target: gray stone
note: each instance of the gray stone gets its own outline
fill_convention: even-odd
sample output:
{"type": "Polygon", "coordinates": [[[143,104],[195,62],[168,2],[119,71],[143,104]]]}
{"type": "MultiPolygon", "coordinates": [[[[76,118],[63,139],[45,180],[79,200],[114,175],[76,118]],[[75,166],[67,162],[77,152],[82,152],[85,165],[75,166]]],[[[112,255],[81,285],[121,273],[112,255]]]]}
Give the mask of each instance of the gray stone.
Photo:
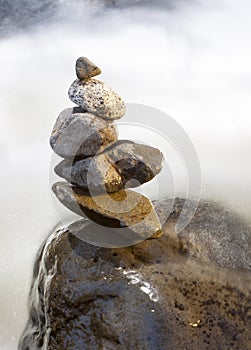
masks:
{"type": "Polygon", "coordinates": [[[96,66],[95,64],[85,57],[80,57],[76,62],[76,74],[79,80],[81,80],[88,79],[97,75],[101,74],[101,69],[96,66]]]}
{"type": "Polygon", "coordinates": [[[94,197],[86,193],[80,189],[65,182],[58,182],[53,185],[52,189],[59,201],[69,209],[79,215],[88,217],[95,222],[101,225],[113,227],[129,227],[134,232],[139,235],[139,239],[156,238],[160,237],[162,233],[161,225],[152,204],[148,198],[136,192],[128,190],[126,191],[122,190],[109,195],[103,194],[94,197]]]}
{"type": "Polygon", "coordinates": [[[109,145],[117,141],[118,137],[116,126],[108,124],[108,122],[89,113],[85,113],[81,108],[68,108],[61,112],[54,126],[50,139],[50,143],[53,150],[60,156],[64,158],[84,158],[92,156],[103,150],[109,145]]]}
{"type": "MultiPolygon", "coordinates": [[[[172,225],[176,220],[184,201],[180,200],[175,202],[175,207],[170,219],[165,226],[163,236],[157,240],[148,240],[131,247],[115,249],[97,247],[86,243],[74,236],[69,229],[61,230],[52,233],[39,252],[34,269],[33,281],[29,301],[29,320],[20,341],[19,350],[106,350],[157,350],[176,349],[199,350],[203,349],[238,350],[247,350],[250,339],[250,323],[249,316],[251,276],[249,271],[240,269],[227,269],[211,263],[213,256],[209,259],[192,258],[189,245],[185,251],[177,236],[173,239],[172,225]]],[[[229,220],[229,229],[226,234],[232,230],[238,236],[240,231],[247,233],[250,228],[244,225],[234,213],[229,214],[212,203],[201,203],[190,227],[190,231],[199,232],[208,225],[215,231],[214,236],[221,240],[219,222],[226,226],[229,220]],[[217,222],[212,225],[213,215],[217,222]]],[[[94,230],[92,222],[85,222],[85,232],[92,236],[94,230]]],[[[202,238],[202,246],[207,243],[202,238]]],[[[229,239],[225,245],[231,244],[229,239]]]]}
{"type": "Polygon", "coordinates": [[[163,162],[163,154],[158,149],[129,141],[118,141],[103,152],[92,158],[77,161],[65,160],[58,164],[55,169],[56,174],[64,178],[69,182],[92,193],[112,193],[125,188],[136,187],[151,180],[161,171],[163,162]]]}
{"type": "Polygon", "coordinates": [[[112,89],[102,82],[95,79],[91,78],[87,80],[75,80],[70,87],[68,93],[71,100],[76,104],[81,107],[88,112],[94,114],[99,117],[110,120],[120,119],[125,113],[125,106],[124,102],[121,97],[116,94],[112,89]]]}

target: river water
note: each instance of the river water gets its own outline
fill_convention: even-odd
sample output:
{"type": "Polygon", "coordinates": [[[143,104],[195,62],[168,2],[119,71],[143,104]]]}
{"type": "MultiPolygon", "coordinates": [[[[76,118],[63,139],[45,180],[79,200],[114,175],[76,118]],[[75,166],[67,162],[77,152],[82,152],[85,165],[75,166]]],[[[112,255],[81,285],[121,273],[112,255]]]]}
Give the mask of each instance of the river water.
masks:
{"type": "MultiPolygon", "coordinates": [[[[123,8],[105,8],[96,2],[94,6],[82,1],[60,1],[57,6],[45,11],[44,18],[51,14],[51,18],[40,20],[44,12],[35,9],[32,15],[18,17],[18,8],[7,8],[6,14],[1,7],[2,35],[0,41],[0,116],[1,120],[0,139],[1,181],[1,209],[2,223],[0,264],[1,278],[0,301],[0,350],[14,350],[17,346],[17,342],[27,318],[26,304],[31,279],[32,267],[38,247],[58,221],[50,199],[48,180],[51,155],[48,140],[55,119],[60,111],[72,105],[67,96],[67,90],[74,77],[75,59],[83,54],[102,67],[103,73],[101,79],[109,84],[128,102],[149,105],[168,113],[185,129],[196,149],[201,163],[203,197],[219,201],[249,219],[251,206],[251,136],[251,101],[250,97],[251,75],[251,49],[249,43],[251,28],[250,18],[251,4],[248,0],[235,1],[231,0],[197,1],[180,1],[175,6],[163,0],[154,6],[127,6],[123,8]]],[[[178,193],[182,195],[182,188],[178,186],[178,193]]],[[[122,130],[122,136],[131,136],[122,130]]]]}

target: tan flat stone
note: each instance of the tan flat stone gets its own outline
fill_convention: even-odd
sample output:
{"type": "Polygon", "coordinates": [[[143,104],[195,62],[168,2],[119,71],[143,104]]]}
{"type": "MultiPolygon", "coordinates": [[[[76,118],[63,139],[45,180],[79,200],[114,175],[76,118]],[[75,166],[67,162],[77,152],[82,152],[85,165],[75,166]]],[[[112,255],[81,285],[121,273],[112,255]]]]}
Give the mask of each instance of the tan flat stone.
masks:
{"type": "Polygon", "coordinates": [[[58,182],[53,185],[52,189],[59,201],[69,209],[79,215],[88,217],[95,222],[102,225],[110,227],[128,227],[133,231],[142,236],[143,239],[160,237],[162,233],[161,224],[152,204],[148,198],[136,192],[128,190],[127,191],[123,190],[109,195],[107,194],[103,194],[93,197],[86,193],[84,191],[65,182],[58,182]]]}

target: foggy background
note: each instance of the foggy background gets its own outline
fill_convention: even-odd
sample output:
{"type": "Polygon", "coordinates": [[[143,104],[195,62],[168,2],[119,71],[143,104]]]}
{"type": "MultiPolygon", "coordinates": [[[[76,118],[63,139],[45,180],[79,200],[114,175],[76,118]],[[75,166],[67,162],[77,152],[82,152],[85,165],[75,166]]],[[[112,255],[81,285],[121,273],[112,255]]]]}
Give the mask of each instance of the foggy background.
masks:
{"type": "MultiPolygon", "coordinates": [[[[39,246],[59,220],[52,206],[49,188],[49,171],[52,153],[48,141],[55,119],[62,110],[73,105],[67,97],[68,87],[75,78],[75,59],[84,54],[104,70],[100,78],[109,85],[124,98],[125,102],[149,105],[163,111],[171,116],[185,129],[196,149],[201,163],[203,198],[220,201],[224,205],[237,211],[250,222],[251,194],[251,136],[251,101],[250,97],[251,77],[251,49],[250,45],[251,25],[250,19],[251,5],[250,0],[235,0],[125,1],[59,1],[54,0],[6,1],[0,0],[0,107],[1,215],[2,219],[0,263],[1,284],[0,293],[0,350],[12,350],[17,348],[17,342],[27,320],[27,301],[34,259],[39,246]]],[[[120,129],[120,136],[138,140],[143,136],[134,129],[120,129]]],[[[185,195],[181,176],[177,184],[177,195],[185,195]]],[[[159,191],[168,194],[168,184],[161,182],[159,191]]],[[[169,150],[167,146],[166,157],[167,163],[169,150]]]]}

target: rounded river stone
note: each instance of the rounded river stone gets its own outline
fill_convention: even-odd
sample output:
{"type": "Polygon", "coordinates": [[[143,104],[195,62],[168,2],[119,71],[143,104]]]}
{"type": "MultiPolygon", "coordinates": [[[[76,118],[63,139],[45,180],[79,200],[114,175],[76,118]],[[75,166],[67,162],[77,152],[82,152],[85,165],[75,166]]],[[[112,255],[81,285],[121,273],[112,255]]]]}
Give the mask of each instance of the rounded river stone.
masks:
{"type": "Polygon", "coordinates": [[[50,139],[51,146],[55,153],[64,158],[84,158],[92,156],[99,152],[100,152],[113,143],[118,140],[118,135],[116,127],[103,119],[99,118],[92,114],[84,112],[81,108],[67,108],[61,112],[54,126],[50,139]]]}

